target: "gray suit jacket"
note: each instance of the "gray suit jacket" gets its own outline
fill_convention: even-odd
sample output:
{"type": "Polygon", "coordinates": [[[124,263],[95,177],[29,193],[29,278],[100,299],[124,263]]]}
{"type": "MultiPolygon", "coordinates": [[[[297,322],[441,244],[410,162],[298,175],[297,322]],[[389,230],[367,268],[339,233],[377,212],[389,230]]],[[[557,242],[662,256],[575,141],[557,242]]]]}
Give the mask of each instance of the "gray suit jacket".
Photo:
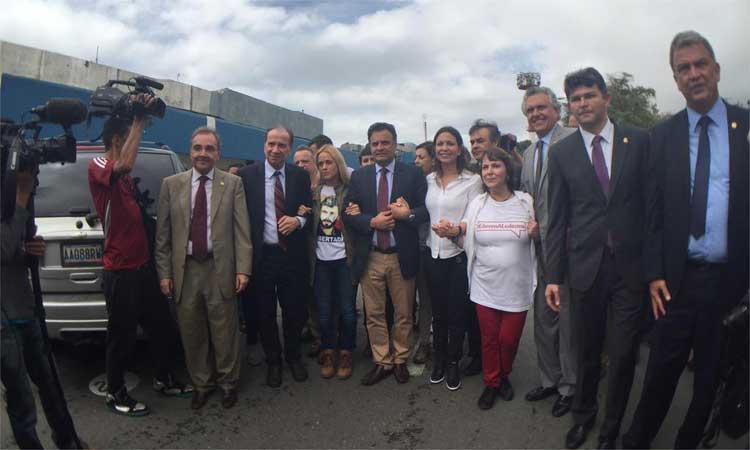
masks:
{"type": "Polygon", "coordinates": [[[573,133],[577,129],[560,126],[562,125],[558,124],[553,128],[549,147],[546,152],[542,167],[541,180],[536,189],[535,188],[534,177],[536,168],[534,164],[537,152],[535,144],[529,148],[530,151],[525,152],[521,178],[521,190],[530,194],[534,199],[535,216],[540,228],[540,233],[543,246],[545,240],[549,224],[548,207],[548,179],[547,175],[550,150],[554,150],[554,144],[573,133]]]}
{"type": "MultiPolygon", "coordinates": [[[[237,176],[215,169],[211,197],[211,241],[216,273],[222,297],[228,299],[235,295],[235,273],[251,275],[252,250],[249,221],[242,180],[237,176]]],[[[184,270],[187,253],[190,229],[192,169],[163,179],[161,188],[157,218],[156,249],[156,262],[159,279],[173,279],[175,301],[179,303],[184,277],[184,270]]]]}

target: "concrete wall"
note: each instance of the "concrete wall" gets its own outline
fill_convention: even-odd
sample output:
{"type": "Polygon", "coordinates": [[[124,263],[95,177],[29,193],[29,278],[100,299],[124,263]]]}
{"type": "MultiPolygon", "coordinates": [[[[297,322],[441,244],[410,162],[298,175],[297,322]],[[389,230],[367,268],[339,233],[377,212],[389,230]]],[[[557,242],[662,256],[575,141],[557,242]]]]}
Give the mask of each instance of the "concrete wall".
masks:
{"type": "MultiPolygon", "coordinates": [[[[158,80],[164,83],[164,88],[159,94],[169,106],[203,114],[219,117],[231,122],[236,122],[266,129],[278,124],[283,124],[291,128],[296,136],[309,139],[323,132],[323,120],[301,112],[289,110],[229,89],[210,91],[173,80],[158,80]]],[[[139,74],[124,70],[43,50],[0,41],[0,74],[4,73],[86,89],[92,90],[112,79],[127,79],[139,74]]]]}

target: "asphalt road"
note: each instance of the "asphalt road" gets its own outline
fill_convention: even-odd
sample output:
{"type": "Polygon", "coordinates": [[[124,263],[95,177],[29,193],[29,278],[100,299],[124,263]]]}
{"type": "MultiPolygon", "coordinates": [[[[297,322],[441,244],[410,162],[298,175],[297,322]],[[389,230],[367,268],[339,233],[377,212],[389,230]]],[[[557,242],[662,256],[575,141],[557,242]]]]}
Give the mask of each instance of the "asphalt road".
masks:
{"type": "MultiPolygon", "coordinates": [[[[452,393],[442,385],[428,385],[429,367],[412,366],[409,370],[416,374],[406,385],[398,385],[393,377],[371,387],[360,386],[359,381],[372,364],[361,355],[364,335],[360,316],[359,347],[355,354],[354,377],[345,381],[320,379],[317,362],[305,357],[311,379],[303,383],[293,381],[288,370],[284,370],[282,387],[275,390],[264,385],[265,366],[253,367],[243,365],[238,404],[233,409],[223,410],[219,395],[212,396],[205,407],[197,413],[190,409],[190,400],[161,397],[151,389],[151,369],[146,345],[139,345],[133,372],[139,380],[131,395],[151,406],[152,415],[140,418],[127,418],[109,412],[102,398],[90,392],[89,383],[104,372],[103,348],[76,349],[66,345],[56,345],[55,350],[69,406],[80,435],[93,448],[495,448],[564,448],[564,437],[572,422],[570,414],[558,419],[550,414],[555,397],[536,403],[527,403],[522,396],[538,383],[532,318],[529,314],[511,379],[516,397],[510,402],[498,401],[492,410],[480,411],[475,404],[483,388],[481,376],[465,378],[461,389],[452,393]]],[[[687,370],[682,377],[674,403],[660,433],[653,443],[654,448],[671,448],[678,427],[689,404],[692,374],[687,370]]],[[[648,349],[644,344],[641,349],[635,382],[623,428],[628,427],[640,393],[648,349]]],[[[1,448],[15,448],[6,413],[2,415],[1,448]]],[[[737,441],[721,436],[717,448],[747,448],[749,439],[746,435],[737,441]]],[[[39,406],[39,434],[46,447],[53,448],[48,427],[39,406]]],[[[596,447],[597,428],[589,436],[585,447],[596,447]]],[[[600,383],[600,405],[604,405],[605,383],[600,383]]]]}

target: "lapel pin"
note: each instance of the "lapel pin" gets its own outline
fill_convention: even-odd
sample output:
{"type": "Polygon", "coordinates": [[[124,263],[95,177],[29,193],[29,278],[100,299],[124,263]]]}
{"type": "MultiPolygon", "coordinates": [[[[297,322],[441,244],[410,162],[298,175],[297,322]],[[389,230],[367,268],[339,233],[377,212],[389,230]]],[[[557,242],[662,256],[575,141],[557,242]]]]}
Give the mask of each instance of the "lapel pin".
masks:
{"type": "Polygon", "coordinates": [[[224,184],[224,181],[221,181],[220,184],[222,186],[224,186],[225,182],[224,184]]]}
{"type": "Polygon", "coordinates": [[[731,122],[731,127],[732,129],[736,129],[738,125],[737,126],[737,122],[733,122],[735,121],[731,122]]]}
{"type": "Polygon", "coordinates": [[[627,144],[629,143],[629,139],[626,137],[623,138],[623,143],[627,144]]]}

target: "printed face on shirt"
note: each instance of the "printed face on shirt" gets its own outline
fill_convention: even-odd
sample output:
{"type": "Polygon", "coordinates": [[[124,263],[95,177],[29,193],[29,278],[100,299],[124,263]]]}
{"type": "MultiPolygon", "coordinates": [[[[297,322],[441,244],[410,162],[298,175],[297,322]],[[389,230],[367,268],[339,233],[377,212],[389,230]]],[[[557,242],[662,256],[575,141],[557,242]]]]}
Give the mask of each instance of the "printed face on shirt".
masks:
{"type": "Polygon", "coordinates": [[[592,133],[598,133],[605,124],[607,117],[607,110],[612,97],[608,94],[603,94],[597,85],[592,86],[580,86],[573,90],[569,98],[569,106],[571,113],[575,116],[578,123],[582,128],[592,133]]]}
{"type": "Polygon", "coordinates": [[[461,149],[455,137],[450,132],[443,132],[438,135],[435,142],[435,146],[436,158],[441,164],[446,165],[446,164],[451,165],[456,164],[457,157],[460,155],[461,149]]]}
{"type": "Polygon", "coordinates": [[[215,136],[211,133],[198,133],[191,141],[190,157],[195,170],[202,174],[206,174],[212,169],[220,158],[220,154],[215,136]]]}
{"type": "Polygon", "coordinates": [[[320,222],[321,231],[327,236],[332,236],[336,233],[335,227],[339,214],[338,207],[335,202],[335,197],[324,197],[321,203],[320,222]]]}
{"type": "Polygon", "coordinates": [[[321,180],[324,184],[333,185],[338,184],[340,178],[338,166],[331,156],[327,151],[322,151],[317,158],[318,169],[320,173],[321,180]]]}
{"type": "Polygon", "coordinates": [[[535,132],[539,138],[546,136],[554,127],[560,117],[559,113],[553,106],[548,94],[542,92],[529,96],[527,99],[524,112],[528,120],[531,130],[535,132]]]}
{"type": "Polygon", "coordinates": [[[498,189],[507,183],[507,171],[505,165],[502,161],[492,161],[486,158],[482,159],[482,181],[490,192],[498,189]]]}
{"type": "Polygon", "coordinates": [[[711,56],[707,48],[700,43],[675,50],[672,63],[674,78],[680,91],[685,98],[688,106],[697,111],[704,113],[710,109],[718,98],[718,84],[720,80],[720,66],[711,56]]]}
{"type": "Polygon", "coordinates": [[[372,133],[369,142],[375,161],[382,166],[387,166],[395,157],[396,143],[394,137],[389,130],[380,130],[372,133]]]}
{"type": "Polygon", "coordinates": [[[280,169],[289,155],[291,148],[290,135],[283,129],[277,129],[269,130],[264,146],[264,153],[269,164],[275,169],[280,169]]]}

